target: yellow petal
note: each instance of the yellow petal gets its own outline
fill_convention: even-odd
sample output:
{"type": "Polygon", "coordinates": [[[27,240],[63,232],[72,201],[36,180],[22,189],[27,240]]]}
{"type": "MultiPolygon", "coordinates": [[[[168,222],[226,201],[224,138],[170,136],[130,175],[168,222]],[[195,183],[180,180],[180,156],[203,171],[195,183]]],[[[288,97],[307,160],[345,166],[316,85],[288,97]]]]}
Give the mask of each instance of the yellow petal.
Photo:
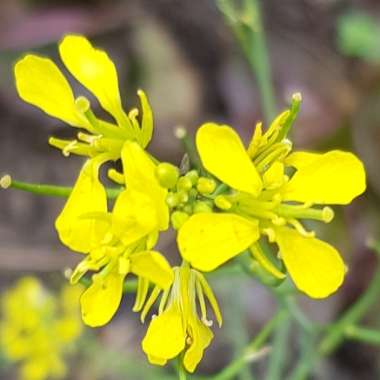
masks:
{"type": "Polygon", "coordinates": [[[69,84],[57,66],[49,59],[33,55],[27,55],[16,63],[15,68],[15,73],[16,85],[19,96],[25,101],[39,108],[49,115],[64,121],[72,126],[79,127],[87,127],[87,120],[78,112],[75,106],[75,99],[69,84]]]}
{"type": "Polygon", "coordinates": [[[147,195],[147,196],[151,198],[155,205],[155,212],[157,213],[158,221],[158,228],[161,230],[167,230],[169,223],[169,210],[166,202],[167,190],[161,187],[156,177],[155,170],[156,166],[151,159],[138,143],[130,141],[126,141],[123,146],[121,154],[122,162],[125,175],[125,179],[127,186],[147,195]]]}
{"type": "Polygon", "coordinates": [[[286,277],[286,275],[279,270],[266,255],[262,248],[261,248],[260,244],[256,243],[251,246],[250,249],[252,255],[257,261],[268,273],[272,274],[275,278],[282,279],[286,277]]]}
{"type": "Polygon", "coordinates": [[[279,246],[281,258],[284,261],[285,265],[297,288],[304,292],[312,298],[325,298],[334,292],[339,288],[343,281],[345,273],[345,265],[338,252],[330,245],[320,240],[310,237],[305,237],[299,234],[296,230],[285,227],[280,227],[276,229],[276,241],[279,246]]]}
{"type": "Polygon", "coordinates": [[[146,95],[144,91],[140,90],[139,89],[138,94],[138,95],[140,99],[142,110],[141,134],[141,145],[145,148],[149,143],[152,137],[153,133],[153,115],[151,107],[149,103],[146,95]]]}
{"type": "Polygon", "coordinates": [[[88,160],[82,168],[76,183],[62,211],[56,220],[55,224],[60,240],[71,249],[79,252],[86,253],[99,244],[102,240],[106,231],[109,227],[107,222],[103,220],[91,218],[85,218],[86,214],[97,213],[107,213],[107,201],[105,189],[98,179],[99,163],[94,160],[88,160]]]}
{"type": "Polygon", "coordinates": [[[272,164],[264,174],[263,176],[263,180],[265,188],[269,190],[278,188],[279,187],[284,183],[284,166],[282,162],[277,161],[272,164]]]}
{"type": "Polygon", "coordinates": [[[321,157],[322,154],[318,153],[309,152],[297,151],[299,152],[294,152],[288,155],[285,160],[285,165],[288,166],[292,166],[297,169],[300,169],[310,164],[321,157]]]}
{"type": "Polygon", "coordinates": [[[123,284],[125,276],[115,272],[111,272],[103,278],[96,274],[91,286],[83,293],[80,300],[81,302],[81,307],[83,322],[92,327],[102,326],[109,322],[116,312],[120,304],[123,291],[123,284]]]}
{"type": "Polygon", "coordinates": [[[336,150],[321,154],[317,157],[301,155],[308,158],[311,162],[305,166],[301,165],[288,183],[283,187],[283,199],[288,201],[311,202],[319,204],[348,204],[356,197],[365,191],[366,185],[365,170],[362,163],[356,156],[351,153],[336,150]]]}
{"type": "Polygon", "coordinates": [[[249,193],[255,196],[259,194],[262,188],[262,183],[259,175],[249,157],[238,135],[232,128],[211,123],[207,123],[200,127],[196,136],[196,144],[203,164],[205,168],[223,182],[235,189],[249,193]]]}
{"type": "Polygon", "coordinates": [[[174,358],[185,348],[185,342],[186,336],[181,313],[176,305],[174,303],[160,315],[152,319],[146,334],[142,342],[143,351],[150,357],[157,358],[161,358],[162,361],[174,358]]]}
{"type": "Polygon", "coordinates": [[[154,365],[164,366],[167,362],[167,360],[165,359],[159,358],[149,355],[147,355],[149,363],[150,363],[154,365]]]}
{"type": "Polygon", "coordinates": [[[190,330],[191,343],[190,347],[186,351],[183,360],[184,366],[188,372],[192,373],[194,371],[201,360],[202,359],[204,350],[209,346],[213,337],[213,334],[210,328],[205,325],[196,317],[192,317],[189,321],[188,329],[190,330]]]}
{"type": "Polygon", "coordinates": [[[118,79],[115,66],[105,51],[94,48],[85,37],[77,35],[68,35],[62,41],[59,46],[60,57],[73,76],[95,95],[104,109],[114,116],[119,123],[124,123],[126,118],[125,114],[122,108],[119,91],[118,79]]]}
{"type": "Polygon", "coordinates": [[[173,271],[170,265],[166,259],[159,252],[153,251],[145,251],[131,255],[131,266],[130,270],[135,274],[149,280],[150,281],[164,289],[166,289],[170,287],[173,281],[174,277],[173,271]]]}
{"type": "Polygon", "coordinates": [[[155,230],[158,229],[158,216],[156,210],[156,205],[152,199],[146,194],[136,191],[132,188],[126,188],[118,197],[115,203],[112,214],[112,232],[127,245],[131,244],[155,230]]]}
{"type": "Polygon", "coordinates": [[[177,238],[179,249],[183,258],[191,263],[194,267],[203,271],[211,271],[246,249],[259,238],[258,222],[248,220],[235,214],[218,214],[200,213],[192,216],[186,221],[180,230],[177,238]]]}

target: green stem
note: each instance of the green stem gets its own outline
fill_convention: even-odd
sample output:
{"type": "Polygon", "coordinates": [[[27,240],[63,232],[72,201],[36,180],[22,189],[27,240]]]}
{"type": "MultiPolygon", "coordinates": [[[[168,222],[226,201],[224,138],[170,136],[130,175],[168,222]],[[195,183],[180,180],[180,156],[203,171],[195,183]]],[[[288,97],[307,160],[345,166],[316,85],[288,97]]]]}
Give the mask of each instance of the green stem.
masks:
{"type": "Polygon", "coordinates": [[[275,314],[275,315],[260,331],[254,339],[250,342],[239,356],[224,368],[221,372],[214,376],[208,378],[208,380],[228,380],[233,379],[236,375],[240,373],[241,369],[253,360],[254,360],[260,350],[264,345],[272,333],[275,328],[283,321],[286,316],[286,312],[283,310],[281,310],[275,314]]]}
{"type": "Polygon", "coordinates": [[[377,301],[380,296],[380,267],[379,263],[377,269],[369,285],[366,290],[353,306],[349,308],[338,321],[330,325],[325,335],[320,342],[316,350],[313,354],[308,356],[306,360],[301,360],[298,366],[289,379],[292,380],[305,380],[312,370],[316,362],[323,356],[327,356],[334,352],[337,348],[344,340],[350,332],[350,329],[358,323],[364,316],[372,305],[377,301]]]}
{"type": "Polygon", "coordinates": [[[356,340],[373,345],[380,345],[380,331],[368,328],[357,326],[350,326],[346,329],[345,333],[347,338],[349,339],[356,340]]]}
{"type": "Polygon", "coordinates": [[[270,66],[264,28],[262,20],[261,8],[258,0],[243,0],[241,10],[234,0],[218,0],[218,5],[230,25],[246,56],[252,70],[255,74],[265,117],[268,124],[275,117],[276,105],[271,77],[270,66]]]}
{"type": "Polygon", "coordinates": [[[314,361],[314,357],[316,356],[315,349],[315,340],[313,335],[303,331],[302,336],[301,355],[297,365],[287,379],[288,380],[305,380],[309,373],[311,367],[314,361]]]}
{"type": "Polygon", "coordinates": [[[196,149],[193,138],[190,137],[187,131],[184,127],[178,127],[175,132],[175,136],[180,140],[183,146],[183,147],[189,158],[191,166],[192,167],[196,168],[197,170],[201,170],[202,168],[201,162],[196,149]]]}
{"type": "Polygon", "coordinates": [[[288,351],[287,346],[288,340],[291,324],[291,320],[289,311],[285,309],[286,313],[282,322],[280,325],[278,325],[275,333],[273,347],[268,365],[268,371],[266,376],[266,380],[279,380],[283,379],[282,373],[286,360],[286,354],[288,351]]]}
{"type": "MultiPolygon", "coordinates": [[[[43,184],[29,183],[11,179],[11,181],[6,188],[10,188],[32,193],[34,194],[41,195],[59,197],[69,197],[73,187],[59,186],[47,184],[43,184]]],[[[108,198],[113,199],[119,195],[122,190],[121,188],[106,188],[107,196],[108,198]]]]}
{"type": "Polygon", "coordinates": [[[362,319],[368,310],[380,297],[380,267],[378,263],[378,267],[367,289],[354,305],[349,308],[339,320],[331,326],[326,336],[322,340],[319,346],[319,352],[323,355],[328,355],[335,351],[335,350],[342,342],[344,340],[347,328],[356,324],[362,319]]]}
{"type": "Polygon", "coordinates": [[[177,363],[178,379],[181,380],[186,380],[187,378],[187,373],[184,367],[182,361],[183,363],[183,355],[179,355],[177,359],[177,363]]]}

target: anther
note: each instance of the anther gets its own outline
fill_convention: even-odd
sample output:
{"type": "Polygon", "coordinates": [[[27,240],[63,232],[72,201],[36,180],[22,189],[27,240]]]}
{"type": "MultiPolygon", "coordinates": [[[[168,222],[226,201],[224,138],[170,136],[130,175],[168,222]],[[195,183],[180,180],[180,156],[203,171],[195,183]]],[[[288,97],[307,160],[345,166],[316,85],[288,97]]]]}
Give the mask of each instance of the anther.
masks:
{"type": "Polygon", "coordinates": [[[213,325],[213,321],[211,320],[206,319],[208,318],[202,317],[201,322],[202,320],[202,322],[205,326],[210,327],[213,325]]]}
{"type": "Polygon", "coordinates": [[[78,140],[73,140],[62,149],[62,153],[65,157],[69,157],[72,149],[74,149],[78,142],[76,141],[78,140]]]}
{"type": "Polygon", "coordinates": [[[68,280],[70,280],[71,277],[73,273],[73,270],[70,268],[66,268],[63,273],[65,278],[68,280]]]}
{"type": "Polygon", "coordinates": [[[0,187],[4,189],[6,189],[10,187],[12,183],[12,181],[11,176],[7,174],[0,178],[0,187]]]}

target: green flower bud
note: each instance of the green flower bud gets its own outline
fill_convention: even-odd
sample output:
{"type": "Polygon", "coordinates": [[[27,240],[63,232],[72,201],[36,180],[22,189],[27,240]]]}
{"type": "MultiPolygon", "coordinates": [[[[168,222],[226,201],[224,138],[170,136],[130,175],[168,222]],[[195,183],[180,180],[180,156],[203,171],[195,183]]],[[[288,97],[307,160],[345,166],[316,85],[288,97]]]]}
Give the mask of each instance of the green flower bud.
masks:
{"type": "Polygon", "coordinates": [[[179,191],[177,194],[178,199],[178,203],[187,203],[189,199],[189,195],[187,191],[179,191]]]}
{"type": "Polygon", "coordinates": [[[190,215],[193,213],[193,206],[190,204],[186,204],[185,206],[184,204],[183,211],[186,213],[190,215]]]}
{"type": "Polygon", "coordinates": [[[174,229],[176,230],[180,229],[189,217],[190,216],[186,213],[181,211],[175,211],[171,216],[171,222],[174,229]]]}
{"type": "Polygon", "coordinates": [[[215,189],[216,188],[216,184],[215,181],[209,178],[204,177],[200,177],[197,183],[197,190],[202,194],[208,194],[212,193],[215,189]]]}
{"type": "Polygon", "coordinates": [[[192,170],[187,173],[186,173],[185,177],[190,179],[191,182],[194,187],[196,185],[199,178],[199,174],[197,170],[192,170]]]}
{"type": "Polygon", "coordinates": [[[179,178],[177,184],[177,189],[180,190],[188,191],[189,190],[192,188],[192,183],[190,179],[184,176],[183,176],[179,178]]]}
{"type": "Polygon", "coordinates": [[[193,213],[209,213],[213,211],[212,204],[211,206],[209,202],[201,201],[196,201],[193,208],[193,213]]]}
{"type": "Polygon", "coordinates": [[[224,196],[223,195],[219,195],[214,199],[214,203],[219,209],[224,210],[228,210],[232,207],[232,203],[224,196]]]}
{"type": "Polygon", "coordinates": [[[195,201],[198,195],[198,191],[196,189],[192,188],[193,189],[190,189],[188,193],[189,197],[189,200],[190,202],[195,201]]]}
{"type": "Polygon", "coordinates": [[[167,196],[166,201],[167,205],[171,208],[173,208],[177,206],[180,202],[179,203],[179,198],[177,193],[174,193],[170,192],[167,196]]]}
{"type": "Polygon", "coordinates": [[[173,165],[169,163],[164,162],[157,165],[156,170],[156,175],[161,186],[167,188],[173,188],[177,183],[179,176],[179,169],[173,165]]]}

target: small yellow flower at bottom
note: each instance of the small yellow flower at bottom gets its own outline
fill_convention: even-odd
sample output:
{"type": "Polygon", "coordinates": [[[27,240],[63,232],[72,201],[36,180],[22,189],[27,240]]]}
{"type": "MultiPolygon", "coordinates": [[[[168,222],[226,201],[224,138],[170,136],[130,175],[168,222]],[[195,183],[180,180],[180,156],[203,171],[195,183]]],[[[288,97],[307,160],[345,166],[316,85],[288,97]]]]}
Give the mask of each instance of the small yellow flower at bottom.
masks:
{"type": "MultiPolygon", "coordinates": [[[[158,315],[153,317],[142,343],[143,350],[152,364],[165,365],[167,361],[174,358],[183,352],[183,366],[189,372],[193,373],[203,356],[203,352],[209,345],[214,336],[210,328],[212,322],[207,319],[207,315],[204,296],[208,298],[220,326],[222,322],[221,314],[215,297],[203,275],[185,264],[174,269],[175,277],[171,290],[163,293],[160,303],[158,315]],[[197,298],[199,303],[201,316],[199,317],[197,311],[197,298]]],[[[146,314],[159,295],[154,289],[142,311],[142,320],[146,314]]]]}
{"type": "Polygon", "coordinates": [[[20,363],[20,380],[44,380],[48,378],[64,378],[66,371],[65,356],[75,349],[75,343],[80,336],[83,326],[80,317],[78,302],[82,290],[81,286],[72,287],[64,286],[58,297],[48,292],[37,279],[30,277],[24,277],[11,289],[4,294],[1,299],[2,317],[0,324],[0,338],[1,350],[10,362],[20,363]]]}

